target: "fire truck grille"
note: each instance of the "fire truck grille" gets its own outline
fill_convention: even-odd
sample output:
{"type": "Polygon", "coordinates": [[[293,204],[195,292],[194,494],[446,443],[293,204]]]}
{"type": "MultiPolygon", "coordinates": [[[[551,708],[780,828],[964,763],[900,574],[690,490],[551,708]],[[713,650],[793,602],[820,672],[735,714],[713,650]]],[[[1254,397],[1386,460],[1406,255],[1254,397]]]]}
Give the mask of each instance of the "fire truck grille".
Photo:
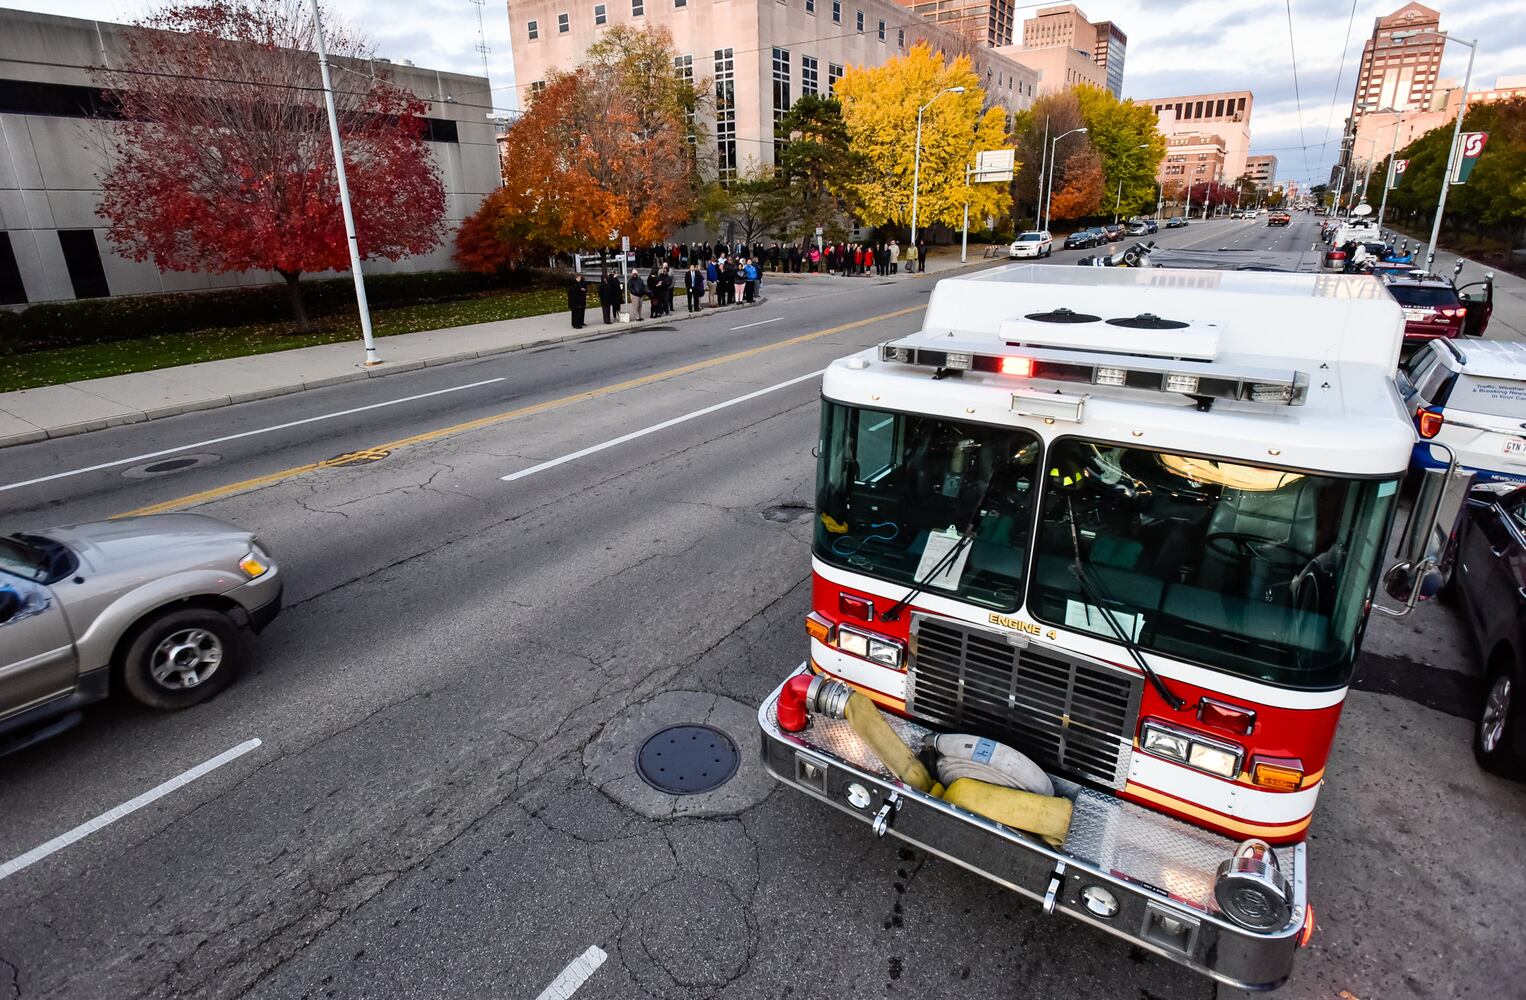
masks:
{"type": "Polygon", "coordinates": [[[1053,649],[1014,646],[1005,635],[916,614],[913,620],[907,687],[907,710],[935,724],[1002,741],[1025,753],[1046,769],[1057,769],[1119,789],[1125,784],[1142,686],[1142,677],[1053,649]]]}

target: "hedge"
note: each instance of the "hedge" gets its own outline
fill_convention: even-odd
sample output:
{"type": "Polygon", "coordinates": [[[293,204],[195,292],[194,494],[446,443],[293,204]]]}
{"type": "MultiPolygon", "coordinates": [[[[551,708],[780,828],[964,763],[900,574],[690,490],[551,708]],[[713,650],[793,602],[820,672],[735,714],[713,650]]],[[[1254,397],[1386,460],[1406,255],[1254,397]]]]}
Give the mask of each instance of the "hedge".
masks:
{"type": "MultiPolygon", "coordinates": [[[[285,283],[210,291],[128,296],[39,303],[18,311],[0,308],[0,355],[206,329],[292,320],[288,294],[285,283]]],[[[456,299],[494,289],[534,286],[545,282],[536,272],[520,272],[501,278],[461,271],[379,274],[366,279],[367,298],[373,307],[456,299]]],[[[354,287],[350,278],[301,282],[306,308],[311,319],[354,311],[354,287]]]]}

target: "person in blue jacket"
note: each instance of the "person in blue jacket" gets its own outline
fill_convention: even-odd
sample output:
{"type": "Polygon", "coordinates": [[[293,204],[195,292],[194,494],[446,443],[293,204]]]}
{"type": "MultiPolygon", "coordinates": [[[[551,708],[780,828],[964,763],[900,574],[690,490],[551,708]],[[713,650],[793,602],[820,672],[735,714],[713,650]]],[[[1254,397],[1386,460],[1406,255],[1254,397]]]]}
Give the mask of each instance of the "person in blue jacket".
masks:
{"type": "Polygon", "coordinates": [[[759,275],[757,264],[754,259],[749,259],[745,262],[743,273],[745,281],[744,296],[744,302],[750,303],[755,301],[755,296],[759,275]]]}

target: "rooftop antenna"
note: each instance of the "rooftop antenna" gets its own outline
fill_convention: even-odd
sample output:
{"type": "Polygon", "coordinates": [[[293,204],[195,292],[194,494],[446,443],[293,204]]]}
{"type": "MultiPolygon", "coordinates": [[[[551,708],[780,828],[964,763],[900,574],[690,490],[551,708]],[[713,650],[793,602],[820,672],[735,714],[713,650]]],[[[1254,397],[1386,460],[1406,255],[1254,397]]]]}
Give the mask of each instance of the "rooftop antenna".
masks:
{"type": "Polygon", "coordinates": [[[490,50],[486,42],[483,15],[483,10],[486,0],[466,0],[478,8],[477,16],[479,24],[478,28],[479,40],[475,48],[481,54],[484,79],[489,78],[488,57],[490,50]]]}

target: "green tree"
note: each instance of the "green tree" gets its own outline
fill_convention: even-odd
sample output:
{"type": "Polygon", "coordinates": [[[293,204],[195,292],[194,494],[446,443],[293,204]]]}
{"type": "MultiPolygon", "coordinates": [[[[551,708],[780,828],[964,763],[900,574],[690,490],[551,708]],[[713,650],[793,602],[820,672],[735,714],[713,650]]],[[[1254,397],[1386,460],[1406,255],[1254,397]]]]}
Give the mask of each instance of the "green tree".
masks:
{"type": "Polygon", "coordinates": [[[786,228],[792,214],[789,193],[782,186],[774,168],[751,161],[739,173],[737,177],[724,186],[716,182],[707,186],[700,199],[700,216],[711,228],[730,231],[722,234],[729,241],[739,240],[751,245],[786,228]]]}
{"type": "Polygon", "coordinates": [[[849,67],[835,87],[852,147],[875,166],[841,182],[838,190],[861,220],[870,225],[909,225],[913,201],[914,155],[918,109],[933,102],[923,115],[920,181],[917,198],[919,227],[937,223],[958,227],[967,198],[972,218],[1007,215],[1012,199],[1007,185],[984,183],[967,186],[965,171],[979,151],[1008,147],[1005,113],[998,107],[985,108],[985,94],[967,56],[949,61],[921,42],[906,55],[874,67],[849,67]],[[945,93],[959,86],[963,93],[945,93]]]}
{"type": "Polygon", "coordinates": [[[861,177],[867,165],[867,159],[853,147],[839,100],[809,93],[798,99],[786,114],[775,134],[787,138],[780,147],[777,180],[787,191],[790,236],[814,233],[814,227],[822,226],[828,239],[846,239],[851,220],[845,199],[838,194],[861,177]]]}
{"type": "Polygon", "coordinates": [[[1110,208],[1116,202],[1122,215],[1126,216],[1152,210],[1156,199],[1156,179],[1159,166],[1166,154],[1166,140],[1157,128],[1157,117],[1151,107],[1129,100],[1119,100],[1108,90],[1083,84],[1074,89],[1081,117],[1088,130],[1087,138],[1099,156],[1104,182],[1103,207],[1110,208]]]}
{"type": "MultiPolygon", "coordinates": [[[[1020,164],[1013,187],[1015,200],[1014,211],[1022,211],[1027,218],[1036,219],[1040,211],[1041,181],[1040,170],[1047,162],[1047,152],[1056,137],[1085,126],[1077,96],[1072,89],[1040,97],[1031,107],[1014,116],[1013,137],[1020,164]]],[[[1058,160],[1054,177],[1057,190],[1066,183],[1065,167],[1069,155],[1087,146],[1086,134],[1071,135],[1060,143],[1056,153],[1058,160]]]]}

